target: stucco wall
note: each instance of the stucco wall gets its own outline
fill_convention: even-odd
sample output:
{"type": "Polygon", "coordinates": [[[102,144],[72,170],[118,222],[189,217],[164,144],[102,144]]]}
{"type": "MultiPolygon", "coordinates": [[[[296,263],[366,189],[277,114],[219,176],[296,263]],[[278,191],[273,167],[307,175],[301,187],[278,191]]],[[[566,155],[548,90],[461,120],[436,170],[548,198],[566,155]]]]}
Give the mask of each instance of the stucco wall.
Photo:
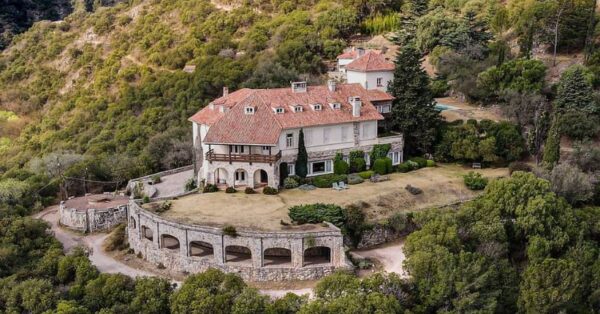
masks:
{"type": "Polygon", "coordinates": [[[393,80],[393,71],[383,71],[363,72],[347,70],[347,83],[357,83],[361,84],[364,88],[369,89],[376,89],[387,92],[388,83],[393,80]],[[382,86],[377,87],[377,78],[382,78],[382,86]]]}
{"type": "Polygon", "coordinates": [[[236,273],[246,280],[255,281],[273,281],[318,279],[338,269],[352,268],[346,259],[343,247],[343,236],[338,228],[331,226],[326,231],[263,232],[248,230],[238,230],[236,237],[225,235],[220,228],[181,224],[166,220],[143,209],[133,201],[130,204],[130,212],[128,216],[128,233],[130,246],[136,253],[140,253],[145,260],[172,270],[190,273],[202,272],[209,268],[216,268],[228,273],[236,273]],[[291,263],[280,266],[265,266],[264,251],[270,248],[290,249],[291,253],[291,263]],[[307,248],[321,246],[329,248],[331,253],[330,262],[317,265],[305,265],[304,253],[307,248]],[[226,248],[231,245],[242,246],[249,249],[251,253],[251,259],[244,264],[236,262],[226,261],[226,248]],[[212,245],[213,254],[201,257],[195,256],[190,256],[190,245],[191,241],[202,241],[212,245]],[[179,242],[179,249],[171,249],[163,247],[164,235],[175,237],[179,242]],[[142,233],[142,229],[147,229],[148,233],[152,235],[152,240],[146,238],[142,233]]]}

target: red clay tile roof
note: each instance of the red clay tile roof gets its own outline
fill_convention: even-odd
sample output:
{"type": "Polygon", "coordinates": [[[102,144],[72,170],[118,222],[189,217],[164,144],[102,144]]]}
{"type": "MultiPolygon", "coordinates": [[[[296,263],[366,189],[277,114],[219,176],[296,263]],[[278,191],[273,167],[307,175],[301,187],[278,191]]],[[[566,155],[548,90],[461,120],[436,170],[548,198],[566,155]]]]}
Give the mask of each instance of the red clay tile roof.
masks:
{"type": "Polygon", "coordinates": [[[382,120],[382,116],[370,101],[392,100],[391,96],[384,92],[376,90],[366,90],[359,84],[338,84],[335,91],[331,92],[327,86],[309,86],[306,92],[293,92],[291,88],[239,90],[218,99],[192,116],[190,120],[197,123],[211,125],[203,142],[215,144],[237,144],[274,145],[278,142],[281,131],[285,129],[322,125],[346,123],[359,121],[382,120]],[[352,107],[347,99],[353,96],[360,96],[362,101],[361,113],[359,117],[353,117],[352,112],[352,107]],[[256,108],[254,114],[246,114],[244,109],[249,106],[256,108]],[[335,110],[330,107],[329,103],[341,103],[341,109],[335,110]],[[322,104],[322,108],[319,112],[312,109],[312,104],[322,104]],[[291,106],[299,105],[303,108],[302,112],[294,112],[291,106]],[[216,102],[226,105],[225,114],[221,112],[216,102]],[[278,114],[273,110],[278,107],[284,108],[284,113],[278,114]]]}
{"type": "Polygon", "coordinates": [[[368,53],[346,65],[346,70],[351,70],[364,72],[375,71],[393,71],[395,67],[393,63],[387,60],[384,55],[374,52],[368,52],[368,53]]]}
{"type": "MultiPolygon", "coordinates": [[[[349,50],[348,50],[337,56],[337,59],[355,59],[359,57],[358,53],[359,53],[358,49],[353,48],[349,50]]],[[[381,53],[381,51],[379,50],[364,50],[365,53],[370,52],[377,53],[381,53]]]]}

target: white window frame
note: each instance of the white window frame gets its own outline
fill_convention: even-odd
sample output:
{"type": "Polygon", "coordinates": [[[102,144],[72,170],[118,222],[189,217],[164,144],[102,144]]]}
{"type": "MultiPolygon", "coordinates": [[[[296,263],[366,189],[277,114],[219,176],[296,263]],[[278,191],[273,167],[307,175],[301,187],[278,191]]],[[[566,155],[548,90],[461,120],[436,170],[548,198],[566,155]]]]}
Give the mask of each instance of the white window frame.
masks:
{"type": "Polygon", "coordinates": [[[291,176],[291,175],[295,175],[295,164],[293,163],[288,163],[287,166],[288,175],[291,176]]]}
{"type": "Polygon", "coordinates": [[[295,113],[303,112],[303,107],[299,105],[295,105],[293,108],[295,109],[293,109],[295,113]]]}
{"type": "Polygon", "coordinates": [[[246,181],[246,172],[243,170],[238,169],[238,170],[235,171],[235,181],[244,182],[246,181]]]}
{"type": "Polygon", "coordinates": [[[317,161],[312,161],[308,163],[308,176],[315,176],[333,173],[333,160],[319,160],[317,161]],[[317,163],[324,163],[324,171],[315,173],[314,171],[313,173],[313,165],[317,163]]]}
{"type": "Polygon", "coordinates": [[[294,133],[286,133],[286,146],[287,148],[291,148],[294,147],[294,133]]]}
{"type": "Polygon", "coordinates": [[[376,80],[377,87],[383,87],[383,77],[378,77],[376,80]]]}
{"type": "Polygon", "coordinates": [[[245,108],[245,114],[254,114],[255,112],[255,108],[250,106],[246,107],[245,108]]]}
{"type": "Polygon", "coordinates": [[[330,107],[335,110],[340,110],[341,108],[341,103],[337,103],[338,102],[334,103],[329,103],[330,107]]]}
{"type": "Polygon", "coordinates": [[[389,152],[387,156],[389,158],[392,160],[392,165],[397,165],[401,163],[401,159],[400,154],[399,152],[389,152]]]}
{"type": "Polygon", "coordinates": [[[322,105],[318,103],[317,104],[313,104],[312,107],[314,111],[321,111],[322,109],[322,105]]]}
{"type": "Polygon", "coordinates": [[[245,146],[243,145],[232,145],[232,153],[239,154],[244,154],[245,152],[245,146]]]}
{"type": "Polygon", "coordinates": [[[276,107],[278,108],[274,108],[275,113],[278,114],[283,114],[285,111],[285,109],[281,107],[276,107]]]}

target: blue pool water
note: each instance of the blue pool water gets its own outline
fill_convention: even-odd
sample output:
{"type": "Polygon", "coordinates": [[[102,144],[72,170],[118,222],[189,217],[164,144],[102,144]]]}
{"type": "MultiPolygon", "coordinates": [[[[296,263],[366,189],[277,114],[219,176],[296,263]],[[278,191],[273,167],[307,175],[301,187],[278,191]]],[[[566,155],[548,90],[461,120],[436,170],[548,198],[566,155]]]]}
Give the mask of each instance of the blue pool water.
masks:
{"type": "Polygon", "coordinates": [[[456,107],[439,103],[438,102],[435,106],[435,108],[441,112],[442,111],[449,110],[453,110],[457,109],[456,107]]]}

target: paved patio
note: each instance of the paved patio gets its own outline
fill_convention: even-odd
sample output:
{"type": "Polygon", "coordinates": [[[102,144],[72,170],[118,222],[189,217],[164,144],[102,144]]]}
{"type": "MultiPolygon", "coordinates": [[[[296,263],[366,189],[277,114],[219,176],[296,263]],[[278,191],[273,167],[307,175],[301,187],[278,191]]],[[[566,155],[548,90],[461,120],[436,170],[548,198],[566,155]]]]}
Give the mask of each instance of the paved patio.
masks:
{"type": "MultiPolygon", "coordinates": [[[[194,177],[193,169],[173,174],[162,176],[160,183],[151,185],[151,187],[155,188],[156,192],[153,196],[154,198],[159,197],[172,197],[181,194],[185,192],[185,184],[189,179],[194,177]]],[[[144,182],[145,185],[149,185],[148,182],[144,182]]]]}

